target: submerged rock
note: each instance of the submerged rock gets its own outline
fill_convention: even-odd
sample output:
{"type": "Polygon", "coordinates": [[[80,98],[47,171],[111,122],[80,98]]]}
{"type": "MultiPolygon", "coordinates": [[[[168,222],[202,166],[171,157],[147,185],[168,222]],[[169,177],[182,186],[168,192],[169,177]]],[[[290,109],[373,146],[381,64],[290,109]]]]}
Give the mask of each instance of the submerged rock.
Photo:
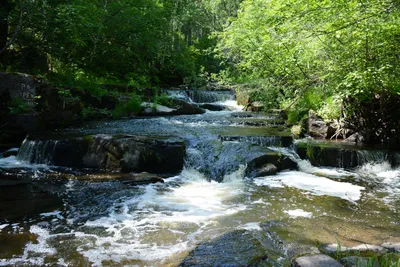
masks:
{"type": "Polygon", "coordinates": [[[238,230],[224,235],[207,243],[198,245],[194,250],[190,252],[188,256],[178,265],[183,267],[192,266],[227,266],[231,267],[248,266],[271,266],[267,261],[268,257],[267,252],[261,243],[249,233],[244,230],[238,230]]]}
{"type": "Polygon", "coordinates": [[[182,170],[185,156],[185,143],[181,138],[165,137],[134,136],[126,135],[104,135],[100,134],[91,136],[61,139],[62,140],[37,140],[29,138],[25,140],[21,147],[18,157],[23,160],[33,163],[46,164],[65,167],[88,168],[102,169],[110,171],[137,172],[147,171],[153,173],[177,173],[182,170]]]}

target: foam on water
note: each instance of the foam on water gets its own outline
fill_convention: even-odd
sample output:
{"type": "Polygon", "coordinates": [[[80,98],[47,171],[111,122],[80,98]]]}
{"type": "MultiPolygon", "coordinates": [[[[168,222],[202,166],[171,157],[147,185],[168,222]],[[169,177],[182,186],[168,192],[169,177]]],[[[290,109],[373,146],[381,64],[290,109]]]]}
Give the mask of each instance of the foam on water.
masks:
{"type": "Polygon", "coordinates": [[[215,103],[224,106],[230,110],[231,111],[242,111],[244,108],[244,106],[240,105],[238,105],[236,100],[226,100],[224,101],[220,101],[215,103]]]}
{"type": "Polygon", "coordinates": [[[28,242],[25,247],[23,255],[21,257],[17,257],[10,259],[0,259],[0,266],[16,266],[14,265],[44,266],[44,255],[54,255],[57,251],[53,248],[48,245],[47,241],[51,236],[48,230],[35,225],[30,227],[30,233],[31,233],[37,236],[37,243],[28,242]]]}
{"type": "Polygon", "coordinates": [[[16,159],[18,158],[14,156],[9,156],[11,157],[1,158],[0,159],[0,168],[7,169],[15,169],[19,168],[34,169],[48,169],[48,166],[44,164],[33,164],[20,160],[16,159]]]}
{"type": "Polygon", "coordinates": [[[297,171],[291,171],[289,172],[282,172],[275,176],[271,177],[264,177],[255,179],[254,181],[257,185],[264,186],[279,187],[286,186],[293,187],[304,190],[308,191],[316,195],[325,195],[342,198],[351,201],[356,201],[360,199],[362,190],[365,190],[365,188],[360,186],[354,185],[350,183],[334,181],[324,177],[321,177],[310,174],[297,171]]]}
{"type": "Polygon", "coordinates": [[[312,213],[311,212],[307,212],[301,209],[295,209],[297,210],[293,210],[283,211],[286,213],[291,217],[294,218],[298,217],[302,217],[311,218],[312,217],[312,213]]]}
{"type": "Polygon", "coordinates": [[[95,238],[95,243],[86,243],[78,248],[79,252],[86,257],[96,266],[101,266],[102,261],[109,260],[117,262],[124,260],[159,261],[167,258],[177,253],[193,248],[201,238],[202,233],[209,227],[215,224],[215,219],[222,216],[231,215],[245,208],[244,204],[233,205],[226,202],[230,199],[243,193],[244,184],[243,179],[244,167],[242,166],[237,172],[225,177],[225,183],[209,182],[202,174],[195,170],[185,170],[178,176],[167,179],[164,185],[156,184],[143,186],[143,194],[116,204],[108,216],[86,222],[85,227],[99,227],[105,229],[106,235],[94,236],[83,232],[73,233],[82,237],[89,237],[95,238]]]}

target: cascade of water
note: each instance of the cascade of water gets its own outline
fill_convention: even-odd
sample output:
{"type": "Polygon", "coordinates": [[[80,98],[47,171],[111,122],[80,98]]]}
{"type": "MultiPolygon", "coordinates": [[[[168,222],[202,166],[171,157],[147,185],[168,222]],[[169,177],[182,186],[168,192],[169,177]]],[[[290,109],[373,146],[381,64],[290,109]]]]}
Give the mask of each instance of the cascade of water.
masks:
{"type": "Polygon", "coordinates": [[[194,90],[189,90],[191,91],[187,91],[189,96],[194,102],[199,103],[212,103],[224,101],[229,100],[234,100],[235,96],[233,92],[231,91],[214,91],[194,90]]]}
{"type": "Polygon", "coordinates": [[[187,92],[188,91],[182,90],[163,90],[163,92],[169,96],[169,97],[182,100],[189,103],[193,103],[193,101],[189,96],[187,92]]]}
{"type": "Polygon", "coordinates": [[[31,163],[42,164],[46,164],[51,165],[53,160],[53,155],[55,150],[57,146],[58,141],[50,140],[34,140],[36,141],[25,139],[22,144],[17,157],[19,160],[31,163]]]}

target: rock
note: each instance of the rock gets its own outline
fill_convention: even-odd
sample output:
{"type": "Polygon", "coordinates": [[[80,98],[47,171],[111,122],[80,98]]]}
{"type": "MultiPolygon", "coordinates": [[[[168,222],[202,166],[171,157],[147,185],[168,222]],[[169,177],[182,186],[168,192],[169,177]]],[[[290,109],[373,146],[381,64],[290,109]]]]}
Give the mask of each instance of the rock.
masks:
{"type": "Polygon", "coordinates": [[[181,101],[181,105],[178,108],[174,113],[174,115],[188,115],[197,114],[201,114],[205,113],[205,110],[201,108],[194,104],[190,104],[183,101],[181,101]]]}
{"type": "Polygon", "coordinates": [[[171,103],[170,107],[164,106],[159,104],[153,107],[153,103],[144,102],[142,105],[144,108],[140,115],[147,116],[157,116],[180,115],[186,115],[201,114],[206,113],[204,109],[200,108],[195,104],[191,104],[179,99],[171,99],[171,103]]]}
{"type": "Polygon", "coordinates": [[[380,266],[378,260],[370,258],[366,258],[357,256],[350,256],[348,257],[343,258],[339,261],[343,264],[344,267],[354,267],[365,266],[378,267],[380,266]]]}
{"type": "Polygon", "coordinates": [[[205,104],[200,104],[199,107],[205,109],[212,111],[221,111],[226,109],[223,105],[207,103],[205,104]]]}
{"type": "Polygon", "coordinates": [[[178,265],[182,267],[191,266],[223,266],[227,267],[252,266],[270,266],[267,261],[268,257],[267,253],[262,244],[250,234],[244,230],[238,230],[224,235],[216,239],[206,243],[198,245],[195,249],[191,251],[187,257],[178,265]]]}
{"type": "Polygon", "coordinates": [[[20,148],[12,148],[2,153],[3,158],[4,157],[17,156],[19,149],[20,148]]]}
{"type": "Polygon", "coordinates": [[[350,249],[344,246],[339,246],[339,244],[327,244],[329,245],[322,246],[321,249],[322,252],[328,254],[334,254],[340,252],[345,252],[349,250],[350,249]]]}
{"type": "Polygon", "coordinates": [[[306,256],[300,257],[295,260],[294,265],[294,266],[299,267],[342,267],[342,265],[334,259],[326,255],[325,255],[319,254],[321,255],[306,256]]]}
{"type": "Polygon", "coordinates": [[[360,244],[362,245],[355,246],[350,248],[350,251],[368,252],[373,252],[381,254],[383,254],[387,252],[385,248],[381,246],[374,245],[368,244],[360,244]]]}
{"type": "Polygon", "coordinates": [[[278,170],[276,166],[272,164],[268,163],[267,164],[253,171],[252,172],[252,173],[247,176],[250,178],[255,178],[259,177],[275,175],[276,174],[278,170]]]}
{"type": "MultiPolygon", "coordinates": [[[[255,176],[258,172],[262,173],[262,168],[269,165],[269,172],[271,176],[273,172],[271,165],[275,167],[276,171],[280,171],[284,170],[289,169],[293,170],[298,169],[298,164],[288,157],[281,154],[281,153],[273,151],[268,152],[261,154],[263,155],[256,156],[247,162],[246,175],[248,177],[258,177],[260,176],[255,176]]],[[[264,169],[266,174],[267,169],[264,169]]]]}
{"type": "Polygon", "coordinates": [[[285,246],[286,251],[289,259],[293,259],[298,257],[301,256],[308,256],[321,254],[321,253],[318,248],[313,246],[301,244],[293,244],[293,243],[285,246]]]}
{"type": "Polygon", "coordinates": [[[400,241],[399,243],[395,243],[387,242],[388,243],[383,243],[381,246],[389,250],[394,251],[398,253],[400,253],[400,241]]]}
{"type": "Polygon", "coordinates": [[[309,114],[308,123],[308,127],[307,131],[310,136],[314,138],[320,139],[324,139],[329,138],[328,135],[329,126],[327,124],[322,118],[311,112],[309,114]]]}
{"type": "Polygon", "coordinates": [[[182,170],[185,156],[185,143],[181,138],[167,137],[132,136],[128,135],[99,135],[60,139],[41,140],[29,137],[25,140],[20,149],[19,158],[28,162],[68,167],[101,169],[110,171],[137,172],[147,171],[153,173],[177,173],[182,170]]]}
{"type": "Polygon", "coordinates": [[[356,167],[360,165],[358,150],[355,148],[348,146],[335,146],[330,144],[307,142],[297,142],[295,145],[295,149],[301,159],[306,159],[310,161],[312,165],[317,166],[324,166],[346,168],[352,168],[356,167]]]}
{"type": "Polygon", "coordinates": [[[118,179],[125,183],[134,184],[141,184],[160,183],[164,183],[164,181],[162,178],[150,173],[146,172],[141,172],[143,173],[131,173],[120,178],[118,179]]]}
{"type": "Polygon", "coordinates": [[[253,102],[247,103],[249,104],[245,107],[245,111],[249,111],[256,112],[262,111],[264,107],[263,103],[259,101],[255,101],[253,102]]]}

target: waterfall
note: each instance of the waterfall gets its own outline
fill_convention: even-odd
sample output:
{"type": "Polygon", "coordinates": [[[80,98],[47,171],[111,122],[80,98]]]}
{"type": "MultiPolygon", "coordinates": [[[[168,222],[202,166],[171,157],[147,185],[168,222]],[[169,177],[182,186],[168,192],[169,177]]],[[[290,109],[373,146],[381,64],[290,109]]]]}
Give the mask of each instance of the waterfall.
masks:
{"type": "Polygon", "coordinates": [[[176,99],[182,100],[188,103],[193,103],[193,101],[189,96],[187,92],[188,91],[182,90],[163,90],[163,94],[164,92],[168,97],[176,99]]]}
{"type": "Polygon", "coordinates": [[[189,90],[191,91],[187,91],[187,92],[189,96],[194,102],[199,103],[209,103],[220,102],[228,100],[235,100],[235,96],[233,92],[231,91],[214,91],[194,90],[189,90]]]}
{"type": "Polygon", "coordinates": [[[42,164],[53,165],[54,154],[57,146],[58,141],[50,140],[34,140],[36,141],[25,139],[22,144],[19,151],[17,158],[22,161],[28,162],[29,163],[42,164]]]}

